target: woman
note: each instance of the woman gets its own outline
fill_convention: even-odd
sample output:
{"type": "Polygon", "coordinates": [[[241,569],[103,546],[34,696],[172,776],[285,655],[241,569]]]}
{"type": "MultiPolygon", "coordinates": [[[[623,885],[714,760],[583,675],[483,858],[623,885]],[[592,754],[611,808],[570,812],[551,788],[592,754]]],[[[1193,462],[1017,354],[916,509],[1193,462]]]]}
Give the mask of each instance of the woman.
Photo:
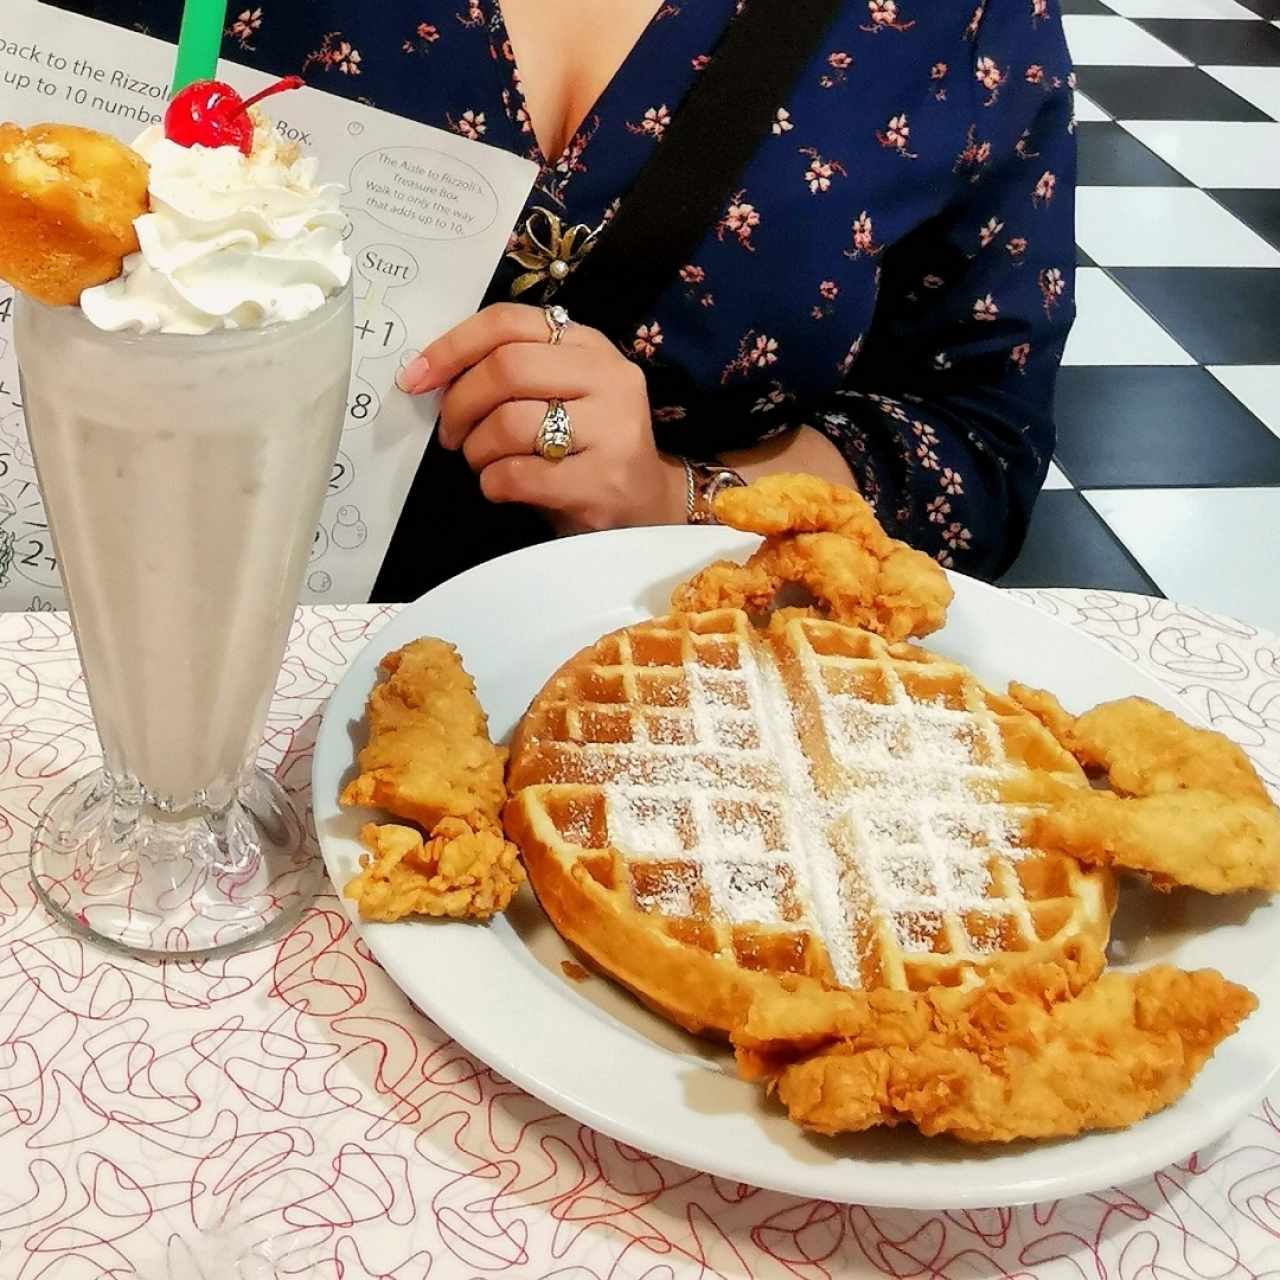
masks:
{"type": "MultiPolygon", "coordinates": [[[[481,312],[427,347],[400,375],[408,395],[444,388],[441,417],[378,585],[378,598],[409,598],[484,557],[559,531],[676,522],[701,513],[710,488],[774,471],[803,471],[859,486],[890,531],[966,572],[995,577],[1017,554],[1053,448],[1052,387],[1074,306],[1072,77],[1055,0],[847,0],[760,134],[754,153],[688,259],[655,285],[643,317],[603,317],[599,330],[545,310],[565,274],[587,269],[592,243],[655,154],[742,7],[736,0],[622,0],[596,5],[544,0],[232,0],[225,55],[535,159],[542,172],[481,312]],[[556,431],[569,427],[572,455],[555,461],[556,431]]],[[[177,6],[169,0],[96,0],[98,15],[174,39],[177,6]]]]}

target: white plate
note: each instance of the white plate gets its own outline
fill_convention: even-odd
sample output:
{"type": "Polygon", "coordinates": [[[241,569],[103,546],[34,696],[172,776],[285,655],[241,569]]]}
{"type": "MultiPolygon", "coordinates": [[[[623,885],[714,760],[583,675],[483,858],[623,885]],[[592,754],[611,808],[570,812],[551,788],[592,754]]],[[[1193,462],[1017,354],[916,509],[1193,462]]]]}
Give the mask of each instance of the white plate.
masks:
{"type": "MultiPolygon", "coordinates": [[[[805,1196],[869,1205],[932,1209],[1008,1205],[1063,1197],[1129,1181],[1177,1160],[1223,1134],[1255,1104],[1280,1062],[1280,971],[1274,943],[1280,906],[1263,896],[1220,900],[1186,892],[1161,896],[1126,883],[1115,923],[1113,962],[1214,966],[1257,992],[1262,1007],[1218,1052],[1179,1104],[1127,1131],[1047,1144],[976,1148],[895,1129],[828,1142],[803,1135],[755,1086],[736,1080],[728,1051],[683,1034],[598,976],[576,984],[559,967],[570,956],[526,887],[507,916],[485,926],[426,921],[359,926],[370,949],[401,988],[448,1033],[494,1069],[561,1111],[627,1144],[727,1178],[805,1196]]],[[[666,528],[617,531],[556,542],[488,563],[429,593],[384,628],[354,663],[329,703],[314,754],[315,819],[328,871],[338,886],[350,879],[360,850],[355,835],[369,813],[339,810],[335,797],[353,771],[354,749],[364,738],[364,704],[382,654],[424,633],[457,643],[499,739],[509,734],[529,701],[563,660],[611,629],[663,612],[672,586],[715,557],[740,554],[755,541],[723,529],[666,528]]],[[[1107,699],[1137,693],[1187,714],[1154,680],[1084,635],[989,586],[956,576],[956,596],[946,629],[927,641],[1001,689],[1010,677],[1055,690],[1076,711],[1107,699]]]]}

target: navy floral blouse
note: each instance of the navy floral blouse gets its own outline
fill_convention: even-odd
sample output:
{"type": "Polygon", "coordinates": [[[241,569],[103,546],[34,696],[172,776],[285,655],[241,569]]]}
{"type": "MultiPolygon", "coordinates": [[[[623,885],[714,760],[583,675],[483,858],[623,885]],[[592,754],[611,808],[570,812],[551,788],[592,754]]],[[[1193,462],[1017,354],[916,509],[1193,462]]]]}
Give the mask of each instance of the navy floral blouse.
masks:
{"type": "MultiPolygon", "coordinates": [[[[657,443],[670,452],[704,458],[808,423],[834,441],[888,528],[952,566],[989,578],[1006,568],[1021,542],[1054,445],[1051,401],[1056,371],[1073,314],[1075,153],[1070,64],[1055,0],[850,0],[798,81],[713,227],[637,329],[612,336],[647,370],[657,443]]],[[[607,221],[653,151],[739,8],[739,0],[673,0],[663,5],[561,156],[542,157],[532,132],[499,0],[329,0],[232,0],[224,51],[228,57],[278,73],[300,72],[310,83],[535,159],[542,171],[529,205],[594,228],[607,221]]],[[[97,0],[99,15],[173,39],[179,6],[170,0],[97,0]]],[[[508,297],[526,267],[510,256],[496,274],[487,301],[508,297]]],[[[444,466],[436,450],[425,466],[444,466]]]]}

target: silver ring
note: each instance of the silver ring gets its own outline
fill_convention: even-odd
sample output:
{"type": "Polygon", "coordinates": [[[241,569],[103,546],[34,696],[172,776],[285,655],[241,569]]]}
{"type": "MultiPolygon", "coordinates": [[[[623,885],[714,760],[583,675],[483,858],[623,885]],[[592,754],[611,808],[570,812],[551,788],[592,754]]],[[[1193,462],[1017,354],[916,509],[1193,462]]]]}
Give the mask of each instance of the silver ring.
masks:
{"type": "Polygon", "coordinates": [[[554,346],[562,342],[566,330],[570,323],[570,318],[566,309],[558,304],[553,304],[543,307],[544,317],[550,331],[550,344],[554,346]]]}
{"type": "Polygon", "coordinates": [[[573,450],[574,434],[570,416],[562,400],[558,398],[548,400],[548,406],[533,445],[533,453],[547,461],[559,462],[573,450]]]}

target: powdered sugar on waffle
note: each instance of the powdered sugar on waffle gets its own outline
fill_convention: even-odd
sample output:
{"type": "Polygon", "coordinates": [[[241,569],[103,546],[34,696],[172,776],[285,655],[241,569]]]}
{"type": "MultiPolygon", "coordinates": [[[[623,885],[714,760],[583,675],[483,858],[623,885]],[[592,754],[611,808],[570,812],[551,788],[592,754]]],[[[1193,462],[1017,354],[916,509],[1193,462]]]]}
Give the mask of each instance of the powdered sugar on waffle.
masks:
{"type": "Polygon", "coordinates": [[[840,666],[842,659],[821,659],[807,643],[798,652],[807,681],[817,701],[830,749],[839,763],[862,776],[832,817],[847,824],[852,852],[844,883],[856,882],[872,916],[890,924],[897,945],[908,952],[930,951],[934,934],[945,932],[948,947],[957,955],[989,953],[1000,944],[994,916],[1013,915],[1024,937],[1034,933],[1023,899],[992,897],[989,864],[994,857],[1016,863],[1026,852],[1017,842],[1021,814],[998,800],[998,782],[1010,770],[999,729],[983,701],[959,711],[941,702],[913,701],[895,668],[885,668],[885,705],[829,691],[823,677],[822,662],[840,666]]]}
{"type": "MultiPolygon", "coordinates": [[[[761,736],[759,673],[753,652],[743,647],[740,677],[732,681],[719,671],[713,678],[698,664],[686,661],[683,668],[694,741],[677,745],[651,743],[635,752],[636,766],[624,779],[602,784],[611,843],[630,856],[696,863],[709,896],[712,913],[734,923],[779,923],[780,866],[797,878],[788,849],[796,846],[784,830],[792,809],[786,783],[761,736]],[[750,737],[761,745],[737,748],[727,744],[750,737]],[[734,785],[748,775],[757,786],[734,785]]],[[[679,917],[688,898],[687,886],[673,877],[659,878],[659,888],[640,901],[644,910],[679,917]]],[[[610,754],[612,767],[629,748],[586,747],[610,754]]],[[[644,733],[642,716],[636,720],[638,734],[644,733]]]]}
{"type": "Polygon", "coordinates": [[[846,660],[819,656],[806,641],[798,655],[832,757],[854,782],[837,800],[820,796],[798,730],[796,709],[768,649],[739,637],[737,670],[710,669],[691,658],[682,667],[692,741],[652,741],[643,709],[633,706],[633,742],[584,744],[580,761],[598,764],[610,842],[629,859],[648,863],[640,909],[678,918],[707,912],[721,920],[810,930],[824,942],[838,981],[850,987],[861,984],[857,919],[885,924],[903,951],[928,951],[940,929],[957,959],[995,949],[1000,937],[993,918],[1013,914],[1024,934],[1032,930],[1023,899],[991,897],[988,864],[993,855],[1016,861],[1016,814],[996,801],[995,784],[1007,767],[998,728],[984,705],[962,710],[912,700],[895,673],[885,683],[892,700],[882,705],[827,690],[822,671],[846,660]]]}

